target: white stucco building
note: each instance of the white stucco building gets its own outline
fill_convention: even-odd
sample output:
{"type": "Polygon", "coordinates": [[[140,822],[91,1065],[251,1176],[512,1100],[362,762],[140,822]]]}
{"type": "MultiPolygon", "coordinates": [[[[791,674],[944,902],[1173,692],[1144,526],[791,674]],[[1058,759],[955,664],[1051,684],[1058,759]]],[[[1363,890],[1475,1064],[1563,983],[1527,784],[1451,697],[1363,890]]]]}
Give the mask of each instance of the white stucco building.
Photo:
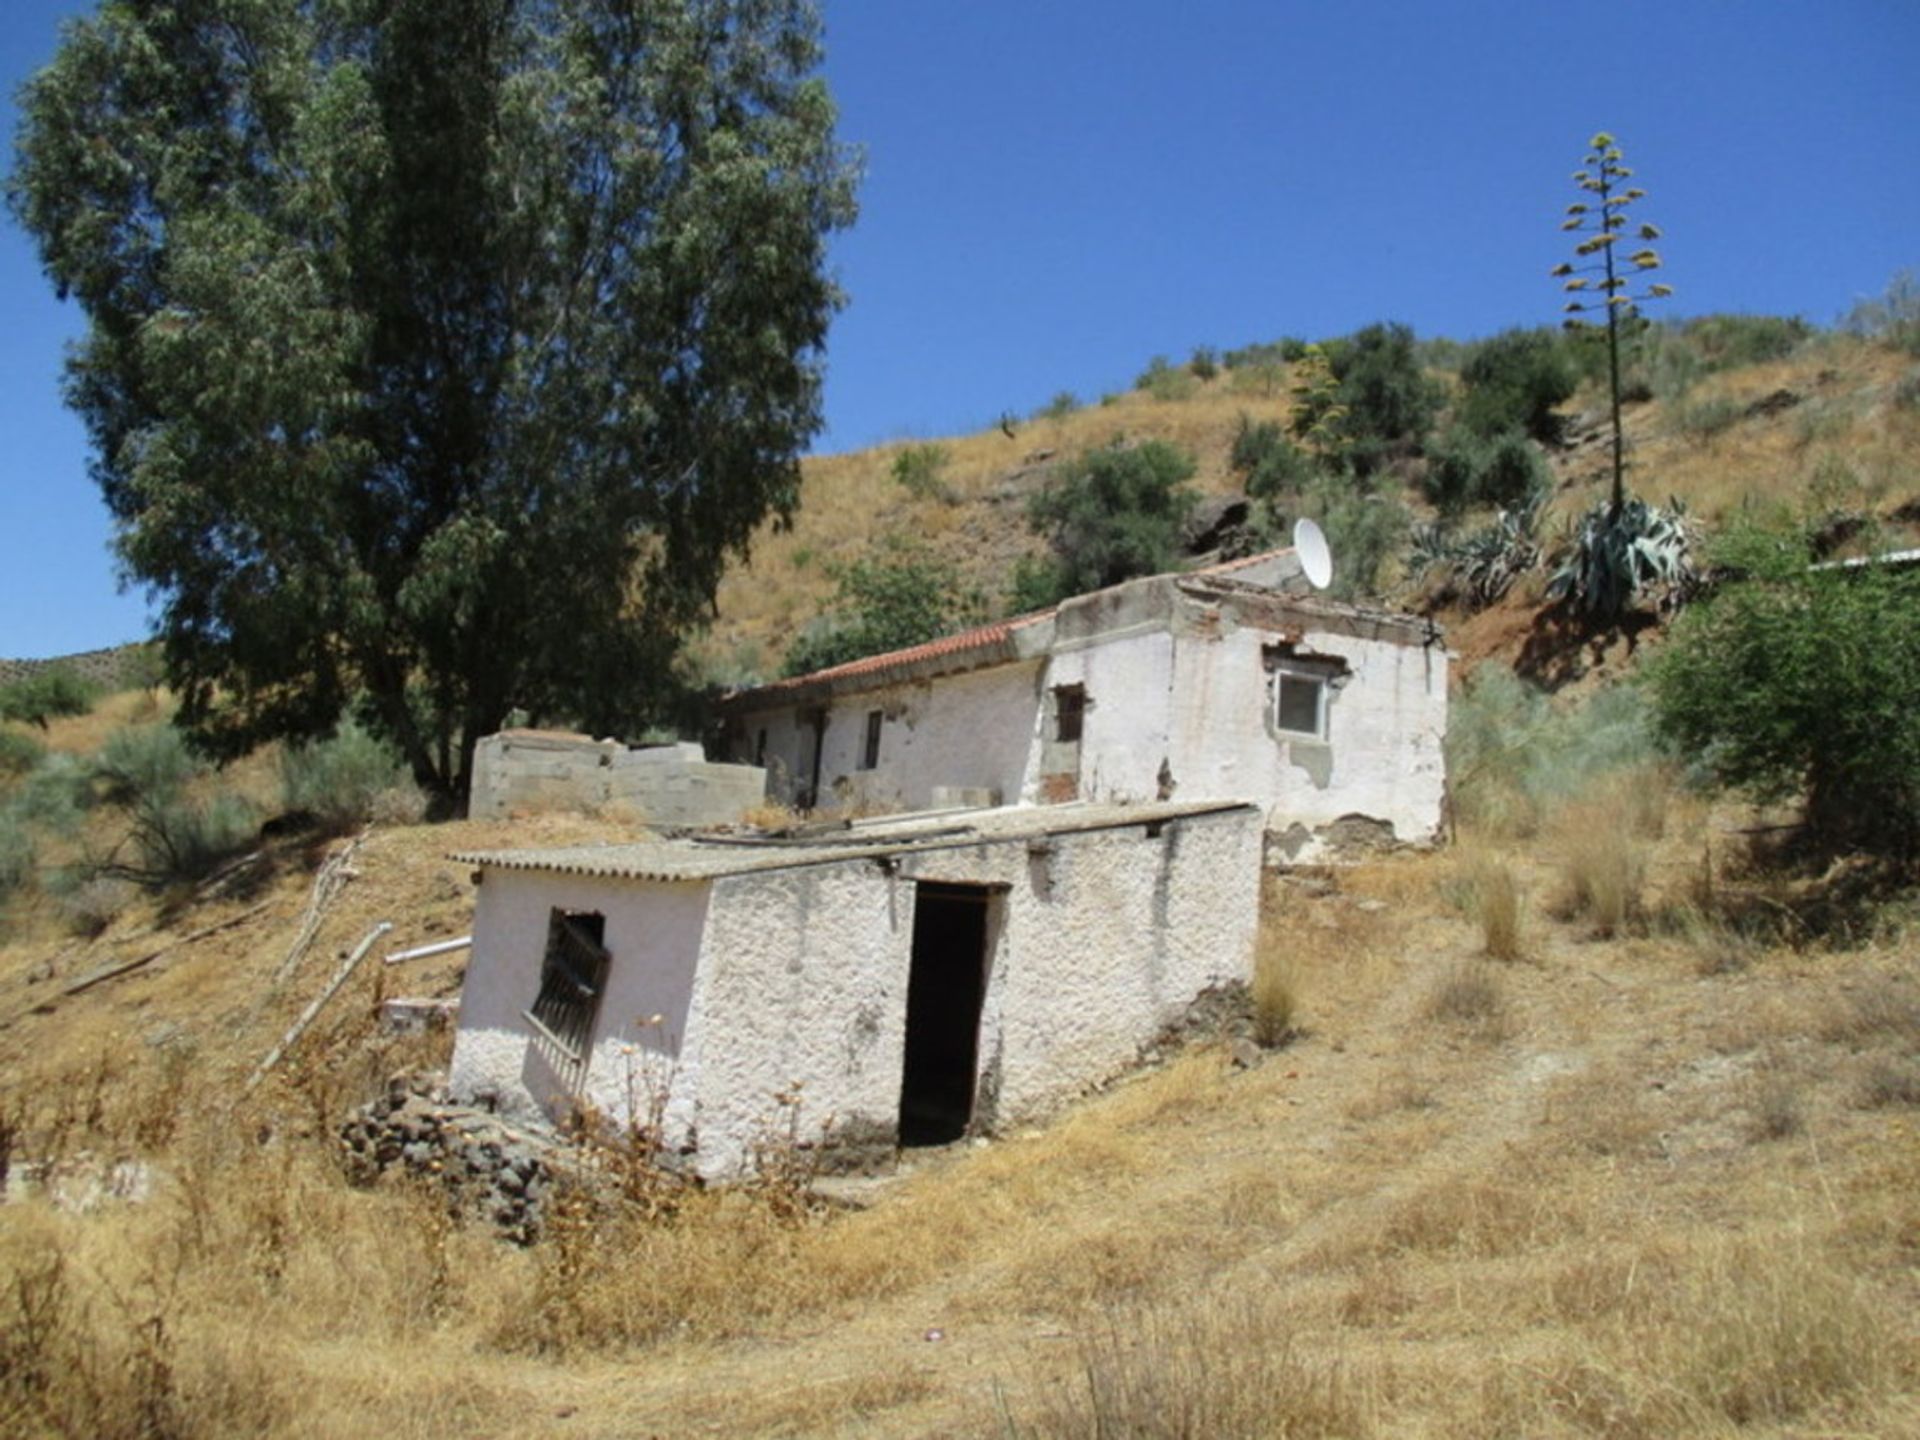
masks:
{"type": "Polygon", "coordinates": [[[949,803],[1046,804],[1075,798],[1116,804],[1158,799],[1250,801],[1260,806],[1280,855],[1305,859],[1331,839],[1357,833],[1425,841],[1442,824],[1448,656],[1437,628],[1421,618],[1332,601],[1311,592],[1293,550],[1282,550],[1194,573],[1149,577],[1069,600],[1051,610],[735,694],[724,703],[730,758],[767,767],[771,794],[794,805],[845,805],[857,811],[916,810],[949,803]]]}
{"type": "Polygon", "coordinates": [[[1121,807],[1081,804],[955,812],[864,822],[796,841],[729,836],[461,855],[481,879],[450,1079],[456,1098],[489,1100],[519,1118],[554,1117],[583,1102],[616,1117],[657,1115],[670,1144],[706,1176],[737,1174],[777,1111],[775,1095],[799,1093],[801,1133],[859,1157],[904,1143],[941,1142],[1035,1116],[1127,1066],[1201,994],[1251,977],[1263,834],[1260,810],[1242,803],[1182,801],[1121,807]]]}

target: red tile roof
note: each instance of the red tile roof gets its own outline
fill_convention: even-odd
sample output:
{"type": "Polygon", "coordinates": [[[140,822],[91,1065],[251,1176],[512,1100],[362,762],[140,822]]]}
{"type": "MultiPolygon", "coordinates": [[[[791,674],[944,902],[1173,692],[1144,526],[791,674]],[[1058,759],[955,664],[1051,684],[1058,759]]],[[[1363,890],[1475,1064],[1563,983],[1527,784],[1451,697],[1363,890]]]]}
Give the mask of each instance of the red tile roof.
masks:
{"type": "MultiPolygon", "coordinates": [[[[737,702],[749,696],[773,698],[787,691],[868,676],[943,658],[963,662],[972,656],[976,665],[1010,657],[1013,633],[1054,616],[1058,606],[960,632],[915,646],[857,659],[829,668],[779,680],[735,693],[728,700],[737,702]]],[[[1183,573],[1191,575],[1222,575],[1263,562],[1292,548],[1286,547],[1183,573]]]]}

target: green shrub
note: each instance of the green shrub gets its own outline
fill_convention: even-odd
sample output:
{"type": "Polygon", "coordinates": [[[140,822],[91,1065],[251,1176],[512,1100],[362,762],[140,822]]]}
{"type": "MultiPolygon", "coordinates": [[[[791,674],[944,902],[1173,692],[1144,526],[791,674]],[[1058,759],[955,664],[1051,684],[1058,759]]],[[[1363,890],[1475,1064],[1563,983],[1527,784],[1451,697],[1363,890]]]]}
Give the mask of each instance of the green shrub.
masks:
{"type": "Polygon", "coordinates": [[[1877,564],[1814,568],[1808,536],[1799,530],[1747,518],[1736,523],[1716,548],[1715,559],[1734,578],[1683,615],[1650,665],[1659,731],[1677,753],[1691,758],[1718,782],[1767,802],[1804,797],[1808,824],[1826,846],[1911,854],[1920,840],[1920,625],[1920,574],[1877,564]]]}
{"type": "Polygon", "coordinates": [[[1069,390],[1062,390],[1054,395],[1050,401],[1037,412],[1037,417],[1055,420],[1063,419],[1081,409],[1081,402],[1075,393],[1069,390]]]}
{"type": "Polygon", "coordinates": [[[1687,342],[1709,372],[1765,363],[1786,358],[1815,333],[1814,328],[1801,318],[1764,315],[1714,314],[1686,321],[1683,330],[1687,342]]]}
{"type": "Polygon", "coordinates": [[[1344,432],[1348,439],[1347,454],[1357,474],[1373,475],[1392,454],[1417,452],[1444,402],[1444,388],[1422,371],[1417,357],[1413,330],[1404,324],[1375,324],[1324,347],[1338,386],[1337,399],[1346,412],[1344,432]]]}
{"type": "Polygon", "coordinates": [[[281,754],[282,801],[289,811],[310,814],[330,829],[346,829],[370,821],[387,794],[408,789],[412,782],[402,758],[390,746],[350,721],[328,739],[285,747],[281,754]]]}
{"type": "Polygon", "coordinates": [[[1281,366],[1298,360],[1305,352],[1308,342],[1296,337],[1283,337],[1276,341],[1251,344],[1226,351],[1221,361],[1228,370],[1266,366],[1281,366]]]}
{"type": "Polygon", "coordinates": [[[1231,468],[1242,477],[1243,489],[1248,496],[1259,499],[1295,496],[1322,474],[1320,467],[1307,453],[1290,439],[1281,425],[1272,421],[1254,422],[1242,414],[1229,456],[1231,468]]]}
{"type": "Polygon", "coordinates": [[[789,648],[782,668],[787,676],[806,674],[870,655],[919,644],[978,622],[985,608],[979,593],[963,584],[955,568],[908,538],[888,537],[875,553],[844,565],[827,567],[838,585],[835,607],[809,624],[789,648]]]}
{"type": "Polygon", "coordinates": [[[30,723],[47,730],[51,718],[87,713],[95,698],[95,690],[79,673],[64,664],[40,667],[24,678],[0,689],[0,719],[30,723]]]}
{"type": "Polygon", "coordinates": [[[1422,482],[1427,499],[1445,513],[1456,514],[1470,507],[1520,508],[1551,487],[1551,474],[1543,454],[1517,429],[1486,438],[1461,425],[1451,429],[1431,454],[1422,482]]]}
{"type": "Polygon", "coordinates": [[[1210,381],[1216,377],[1220,370],[1220,359],[1218,351],[1212,346],[1201,345],[1195,347],[1191,353],[1187,368],[1190,374],[1196,379],[1203,382],[1210,381]]]}
{"type": "MultiPolygon", "coordinates": [[[[1063,465],[1049,484],[1031,497],[1028,506],[1028,526],[1046,537],[1052,552],[1052,601],[1113,585],[1134,577],[1174,570],[1182,560],[1182,533],[1197,496],[1187,483],[1196,469],[1193,457],[1179,446],[1158,439],[1135,444],[1120,440],[1084,453],[1063,465]]],[[[1037,590],[1029,590],[1027,600],[1036,599],[1037,590]]]]}
{"type": "Polygon", "coordinates": [[[1491,439],[1517,430],[1542,443],[1555,443],[1562,437],[1564,422],[1556,408],[1572,396],[1580,378],[1577,365],[1557,331],[1515,329],[1474,345],[1459,369],[1464,391],[1456,412],[1459,425],[1476,438],[1491,439]]]}
{"type": "Polygon", "coordinates": [[[4,904],[33,878],[37,859],[36,846],[33,834],[25,822],[10,808],[0,809],[0,906],[4,904]]]}
{"type": "Polygon", "coordinates": [[[893,458],[891,472],[895,481],[915,497],[921,499],[946,499],[950,497],[941,477],[949,457],[945,447],[937,443],[906,445],[893,458]]]}
{"type": "Polygon", "coordinates": [[[45,746],[28,732],[12,729],[0,729],[0,777],[24,775],[36,767],[45,755],[45,746]]]}
{"type": "Polygon", "coordinates": [[[105,802],[121,810],[128,826],[127,838],[106,867],[121,877],[154,887],[195,878],[251,842],[257,834],[258,818],[242,796],[215,786],[211,770],[190,752],[183,736],[169,724],[125,728],[112,734],[90,765],[105,802]]]}
{"type": "Polygon", "coordinates": [[[96,799],[92,775],[85,763],[70,754],[52,753],[24,777],[9,800],[9,810],[22,823],[59,834],[71,833],[96,799]]]}
{"type": "Polygon", "coordinates": [[[1135,382],[1135,388],[1146,392],[1157,400],[1169,402],[1185,401],[1195,393],[1199,382],[1187,369],[1174,367],[1165,355],[1155,355],[1135,382]]]}

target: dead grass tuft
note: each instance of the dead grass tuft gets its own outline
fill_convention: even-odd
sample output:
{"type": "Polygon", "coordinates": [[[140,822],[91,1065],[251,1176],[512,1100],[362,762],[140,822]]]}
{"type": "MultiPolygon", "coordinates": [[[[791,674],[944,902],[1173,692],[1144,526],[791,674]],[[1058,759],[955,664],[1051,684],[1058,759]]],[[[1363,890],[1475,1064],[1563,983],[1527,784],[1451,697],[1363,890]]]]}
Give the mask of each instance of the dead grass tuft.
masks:
{"type": "Polygon", "coordinates": [[[1427,1017],[1471,1033],[1482,1040],[1495,1041],[1505,1036],[1505,998],[1497,974],[1482,961],[1465,961],[1456,964],[1440,976],[1427,995],[1424,1009],[1427,1017]]]}
{"type": "Polygon", "coordinates": [[[1643,918],[1648,857],[1634,827],[1632,816],[1614,799],[1569,806],[1558,826],[1564,892],[1557,910],[1563,919],[1585,919],[1595,938],[1607,939],[1624,933],[1643,918]]]}
{"type": "Polygon", "coordinates": [[[1578,1215],[1555,1195],[1540,1186],[1524,1187],[1457,1177],[1425,1187],[1398,1204],[1381,1228],[1376,1249],[1383,1256],[1399,1253],[1456,1254],[1482,1258],[1517,1254],[1554,1242],[1580,1230],[1578,1215]]]}
{"type": "Polygon", "coordinates": [[[1050,1440],[1170,1437],[1187,1440],[1219,1436],[1359,1437],[1376,1430],[1368,1384],[1340,1364],[1307,1358],[1291,1338],[1285,1321],[1258,1297],[1233,1292],[1185,1309],[1150,1307],[1117,1311],[1079,1340],[1074,1371],[1060,1384],[1033,1387],[1026,1396],[1002,1396],[1000,1434],[1050,1440]]]}
{"type": "Polygon", "coordinates": [[[1471,850],[1461,857],[1455,870],[1455,884],[1466,912],[1479,928],[1484,955],[1494,960],[1513,961],[1522,957],[1522,906],[1519,883],[1510,859],[1486,850],[1471,850]]]}
{"type": "Polygon", "coordinates": [[[1251,995],[1254,1040],[1264,1048],[1274,1048],[1284,1044],[1295,1035],[1298,1020],[1299,976],[1291,955],[1299,937],[1293,937],[1291,945],[1276,915],[1264,913],[1256,944],[1251,995]]]}

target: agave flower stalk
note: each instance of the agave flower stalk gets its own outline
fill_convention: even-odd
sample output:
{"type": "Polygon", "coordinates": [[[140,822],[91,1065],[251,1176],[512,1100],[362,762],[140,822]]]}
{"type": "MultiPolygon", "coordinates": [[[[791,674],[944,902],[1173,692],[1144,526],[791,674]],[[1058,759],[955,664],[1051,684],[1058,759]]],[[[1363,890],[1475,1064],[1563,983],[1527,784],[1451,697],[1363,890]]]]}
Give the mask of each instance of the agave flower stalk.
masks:
{"type": "Polygon", "coordinates": [[[1628,208],[1644,197],[1646,191],[1628,184],[1633,175],[1612,135],[1602,131],[1593,137],[1582,169],[1573,173],[1573,180],[1590,198],[1569,205],[1561,229],[1581,235],[1575,249],[1576,262],[1563,262],[1551,271],[1571,297],[1564,306],[1567,328],[1581,328],[1594,311],[1604,311],[1607,338],[1613,454],[1613,487],[1609,514],[1617,518],[1625,502],[1623,429],[1621,419],[1619,345],[1619,320],[1639,303],[1672,295],[1671,287],[1650,281],[1637,292],[1633,287],[1637,279],[1661,268],[1661,258],[1647,243],[1660,238],[1660,230],[1650,223],[1640,223],[1635,234],[1643,247],[1631,254],[1621,253],[1629,224],[1628,208]]]}

